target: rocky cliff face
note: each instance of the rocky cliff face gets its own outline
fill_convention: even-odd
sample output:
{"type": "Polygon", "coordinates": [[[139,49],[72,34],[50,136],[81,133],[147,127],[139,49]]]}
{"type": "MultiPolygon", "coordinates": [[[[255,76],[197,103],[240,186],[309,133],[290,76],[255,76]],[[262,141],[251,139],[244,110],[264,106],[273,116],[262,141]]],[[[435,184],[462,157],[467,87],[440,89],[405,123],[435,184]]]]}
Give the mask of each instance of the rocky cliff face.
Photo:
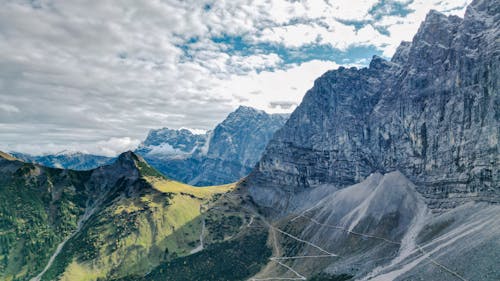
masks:
{"type": "Polygon", "coordinates": [[[249,107],[241,106],[233,112],[221,123],[215,128],[210,140],[210,145],[207,152],[207,156],[211,158],[222,158],[227,161],[239,162],[244,166],[254,166],[258,161],[268,142],[276,131],[281,128],[287,119],[288,115],[280,114],[267,114],[266,112],[249,107]]]}
{"type": "Polygon", "coordinates": [[[434,11],[429,13],[412,42],[403,42],[390,62],[375,56],[367,69],[341,68],[326,73],[315,81],[314,87],[308,91],[302,103],[291,116],[286,125],[275,134],[258,165],[248,178],[252,192],[265,206],[277,202],[257,193],[266,191],[294,194],[324,183],[331,183],[343,187],[358,182],[373,172],[400,171],[416,184],[418,190],[433,210],[450,208],[469,201],[500,201],[500,149],[498,143],[500,132],[500,98],[499,94],[500,66],[500,43],[499,39],[500,5],[494,1],[475,1],[467,10],[465,18],[448,17],[434,11]]]}
{"type": "Polygon", "coordinates": [[[275,131],[282,127],[289,115],[271,114],[248,107],[241,106],[233,112],[221,123],[217,125],[213,131],[199,135],[194,134],[187,130],[179,130],[163,129],[151,131],[148,137],[136,152],[142,155],[152,165],[168,177],[198,186],[224,184],[234,182],[247,175],[252,170],[275,131]]]}
{"type": "Polygon", "coordinates": [[[498,143],[500,132],[500,99],[498,85],[500,78],[500,5],[494,0],[476,0],[468,8],[464,19],[448,17],[433,11],[429,13],[412,42],[403,42],[390,62],[375,56],[367,69],[341,68],[326,73],[318,79],[284,127],[276,133],[256,167],[241,186],[252,198],[261,212],[271,221],[270,234],[275,250],[269,264],[254,279],[372,280],[498,280],[500,273],[495,265],[500,229],[491,225],[498,219],[500,196],[500,149],[498,143]]]}

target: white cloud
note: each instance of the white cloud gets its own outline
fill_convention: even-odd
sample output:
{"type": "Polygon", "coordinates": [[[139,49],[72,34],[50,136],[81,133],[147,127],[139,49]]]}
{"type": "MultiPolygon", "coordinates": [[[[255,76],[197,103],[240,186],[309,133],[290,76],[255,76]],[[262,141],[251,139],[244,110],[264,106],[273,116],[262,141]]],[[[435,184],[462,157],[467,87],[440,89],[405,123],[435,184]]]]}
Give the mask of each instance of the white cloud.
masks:
{"type": "Polygon", "coordinates": [[[272,27],[262,30],[257,37],[253,38],[258,42],[270,42],[283,45],[289,48],[298,48],[307,45],[328,44],[334,48],[344,52],[349,48],[355,46],[375,46],[382,49],[385,44],[388,40],[387,36],[383,35],[376,30],[369,24],[358,30],[353,26],[344,25],[333,20],[329,22],[329,28],[316,23],[300,24],[272,27]]]}
{"type": "Polygon", "coordinates": [[[424,1],[392,0],[398,3],[407,5],[406,9],[411,12],[404,17],[397,15],[387,15],[378,20],[368,13],[371,8],[380,1],[366,0],[343,0],[341,1],[331,1],[332,3],[318,1],[315,5],[298,5],[297,2],[291,3],[285,8],[278,9],[278,17],[273,20],[278,24],[269,26],[257,32],[253,39],[259,42],[270,42],[282,44],[290,48],[297,48],[305,45],[317,43],[328,44],[337,49],[344,50],[353,46],[367,46],[371,45],[383,50],[385,56],[390,58],[401,41],[409,41],[416,32],[420,24],[424,19],[429,10],[434,9],[447,14],[463,16],[466,7],[472,0],[452,1],[429,0],[424,1]],[[357,30],[355,26],[342,23],[340,21],[364,22],[364,26],[357,30]],[[290,24],[289,21],[302,16],[305,21],[290,24]],[[386,28],[390,35],[380,33],[375,27],[386,28]]]}
{"type": "Polygon", "coordinates": [[[147,147],[151,150],[147,153],[150,155],[166,155],[170,156],[175,155],[180,155],[185,153],[180,150],[174,148],[169,144],[165,143],[157,146],[153,146],[147,147]]]}
{"type": "Polygon", "coordinates": [[[128,137],[124,137],[120,138],[111,138],[105,141],[98,141],[95,147],[97,148],[94,152],[94,146],[90,146],[86,149],[90,153],[109,156],[114,156],[122,152],[136,149],[140,143],[140,140],[136,139],[132,139],[128,137]]]}
{"type": "Polygon", "coordinates": [[[337,0],[332,2],[332,8],[330,12],[335,17],[339,19],[348,20],[357,20],[359,21],[368,19],[370,16],[368,13],[371,7],[380,1],[374,0],[337,0]]]}
{"type": "MultiPolygon", "coordinates": [[[[294,65],[287,69],[272,71],[263,71],[259,73],[253,72],[244,76],[233,75],[230,79],[219,85],[214,91],[221,93],[225,95],[242,96],[248,97],[248,99],[239,103],[261,109],[274,113],[290,112],[295,106],[299,104],[305,92],[310,89],[313,85],[314,80],[327,71],[339,67],[336,63],[328,61],[321,61],[315,60],[298,65],[294,65]],[[282,106],[275,106],[279,104],[287,104],[292,105],[286,108],[282,106]]],[[[234,106],[238,105],[234,102],[234,106]]]]}
{"type": "Polygon", "coordinates": [[[181,127],[180,129],[184,129],[188,130],[192,133],[197,135],[201,135],[207,133],[207,130],[202,129],[190,128],[185,127],[181,127]]]}
{"type": "Polygon", "coordinates": [[[265,69],[266,68],[272,68],[277,66],[284,61],[276,54],[257,54],[259,55],[243,56],[231,56],[229,64],[232,67],[238,68],[233,73],[238,71],[245,72],[265,69]]]}
{"type": "Polygon", "coordinates": [[[20,109],[18,107],[8,104],[0,104],[0,110],[9,113],[16,113],[20,112],[20,109]]]}
{"type": "Polygon", "coordinates": [[[140,140],[127,137],[119,138],[114,137],[109,139],[95,142],[74,142],[58,143],[44,142],[33,144],[28,143],[8,144],[0,144],[0,150],[16,152],[22,151],[21,152],[34,155],[49,154],[54,154],[66,151],[75,151],[92,154],[113,157],[125,151],[136,149],[140,143],[140,140]]]}
{"type": "Polygon", "coordinates": [[[290,111],[312,85],[312,81],[325,71],[337,67],[336,63],[311,59],[301,64],[287,62],[285,57],[270,50],[254,50],[255,46],[232,46],[230,41],[213,42],[212,38],[227,35],[252,43],[281,44],[276,48],[295,48],[293,52],[300,52],[299,47],[311,44],[328,44],[340,50],[348,50],[351,46],[373,45],[390,57],[401,40],[410,40],[430,8],[463,15],[463,7],[471,1],[414,0],[406,7],[413,11],[405,17],[386,15],[376,20],[369,12],[378,0],[335,0],[325,1],[247,0],[213,1],[206,10],[206,1],[179,1],[175,0],[151,1],[139,1],[127,0],[114,3],[106,1],[74,1],[54,0],[31,2],[20,0],[12,0],[2,4],[0,12],[0,131],[2,148],[14,148],[21,151],[54,152],[67,149],[110,155],[134,146],[138,139],[143,139],[149,129],[158,127],[210,129],[240,103],[272,111],[290,111]],[[339,21],[364,21],[365,25],[359,29],[339,21]],[[379,28],[385,28],[391,35],[380,34],[379,28]]]}
{"type": "Polygon", "coordinates": [[[263,30],[260,34],[256,39],[260,42],[268,42],[279,43],[291,48],[296,48],[304,45],[313,43],[317,41],[324,32],[324,28],[319,26],[315,24],[295,24],[297,25],[292,25],[273,27],[268,28],[263,30]]]}

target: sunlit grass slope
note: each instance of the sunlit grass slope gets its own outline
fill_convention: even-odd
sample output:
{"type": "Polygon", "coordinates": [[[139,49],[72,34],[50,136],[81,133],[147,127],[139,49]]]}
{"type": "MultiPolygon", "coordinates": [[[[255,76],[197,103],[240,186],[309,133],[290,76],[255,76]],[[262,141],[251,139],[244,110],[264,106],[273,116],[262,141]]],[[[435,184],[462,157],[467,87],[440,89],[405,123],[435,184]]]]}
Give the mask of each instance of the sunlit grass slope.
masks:
{"type": "Polygon", "coordinates": [[[61,280],[70,281],[118,278],[132,274],[137,275],[143,275],[162,262],[188,255],[199,245],[202,228],[202,219],[200,215],[204,208],[216,195],[225,193],[233,189],[234,185],[215,186],[202,188],[194,187],[161,177],[141,166],[141,172],[147,171],[143,179],[149,184],[140,193],[132,196],[119,196],[88,222],[82,232],[69,242],[67,249],[69,254],[62,256],[44,278],[46,280],[59,276],[61,280]]]}
{"type": "Polygon", "coordinates": [[[46,265],[50,265],[40,280],[88,281],[119,280],[184,280],[242,280],[256,273],[271,254],[266,246],[267,236],[261,221],[242,206],[249,200],[237,192],[237,184],[205,187],[195,187],[167,179],[134,153],[128,152],[120,156],[115,163],[89,171],[75,171],[48,168],[38,165],[23,163],[4,154],[0,155],[0,247],[0,281],[28,281],[42,272],[46,265]],[[49,259],[56,251],[59,244],[61,250],[50,264],[49,259]]]}
{"type": "MultiPolygon", "coordinates": [[[[183,194],[185,190],[189,190],[189,196],[195,196],[208,199],[207,203],[202,205],[202,212],[200,216],[205,223],[204,240],[203,250],[163,261],[145,274],[130,274],[111,281],[149,281],[153,280],[172,281],[204,281],[227,280],[236,281],[245,280],[259,272],[266,263],[271,255],[271,250],[268,244],[268,234],[266,224],[256,212],[249,197],[242,193],[238,185],[232,186],[218,186],[203,188],[195,188],[184,185],[174,185],[166,186],[156,183],[154,187],[169,192],[179,192],[183,194]]],[[[188,223],[174,233],[185,234],[188,229],[192,228],[192,224],[188,223]]]]}

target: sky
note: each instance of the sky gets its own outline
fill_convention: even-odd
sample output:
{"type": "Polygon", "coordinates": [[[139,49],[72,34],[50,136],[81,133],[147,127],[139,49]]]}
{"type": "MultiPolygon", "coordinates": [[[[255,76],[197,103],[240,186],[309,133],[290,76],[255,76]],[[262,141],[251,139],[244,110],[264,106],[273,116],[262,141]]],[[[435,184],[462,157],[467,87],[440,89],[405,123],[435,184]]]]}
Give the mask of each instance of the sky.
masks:
{"type": "Polygon", "coordinates": [[[151,129],[164,127],[191,129],[197,131],[211,129],[239,105],[253,106],[271,113],[290,112],[299,104],[306,91],[311,88],[315,79],[328,70],[335,69],[342,65],[362,67],[367,65],[374,54],[390,59],[401,40],[410,41],[430,9],[461,16],[470,0],[228,0],[205,1],[159,0],[138,1],[68,0],[38,1],[1,0],[0,14],[0,150],[39,154],[56,153],[63,150],[77,151],[110,156],[137,147],[151,129]]]}

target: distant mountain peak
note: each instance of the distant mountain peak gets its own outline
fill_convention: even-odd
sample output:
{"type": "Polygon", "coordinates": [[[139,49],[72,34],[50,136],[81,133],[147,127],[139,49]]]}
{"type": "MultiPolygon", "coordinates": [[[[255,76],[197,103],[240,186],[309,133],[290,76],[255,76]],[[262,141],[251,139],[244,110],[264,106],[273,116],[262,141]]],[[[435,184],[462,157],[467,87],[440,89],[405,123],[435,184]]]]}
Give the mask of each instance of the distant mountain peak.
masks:
{"type": "Polygon", "coordinates": [[[70,150],[66,149],[64,150],[63,150],[54,154],[56,156],[67,156],[78,155],[82,155],[83,153],[79,151],[74,150],[70,150]]]}
{"type": "Polygon", "coordinates": [[[230,118],[231,116],[250,115],[260,115],[277,116],[288,117],[289,115],[290,114],[284,113],[276,113],[274,114],[268,113],[264,110],[259,109],[249,106],[244,105],[240,105],[237,109],[230,113],[226,119],[230,118]]]}
{"type": "Polygon", "coordinates": [[[136,151],[161,172],[177,180],[200,186],[222,184],[233,182],[247,175],[258,160],[267,143],[272,136],[287,120],[289,114],[269,114],[262,110],[247,106],[241,105],[233,111],[220,123],[214,129],[203,134],[198,134],[186,129],[175,130],[167,128],[151,130],[146,139],[136,151]]]}
{"type": "Polygon", "coordinates": [[[118,156],[117,161],[122,162],[127,162],[134,161],[145,162],[143,158],[136,154],[132,151],[127,151],[122,153],[118,156]]]}
{"type": "Polygon", "coordinates": [[[227,120],[232,118],[236,118],[242,116],[246,117],[249,116],[262,115],[267,114],[265,111],[257,109],[252,107],[241,105],[237,108],[237,109],[230,113],[229,114],[223,122],[227,120]]]}
{"type": "Polygon", "coordinates": [[[260,110],[253,107],[243,105],[239,105],[237,109],[233,112],[263,112],[263,110],[260,110]]]}

